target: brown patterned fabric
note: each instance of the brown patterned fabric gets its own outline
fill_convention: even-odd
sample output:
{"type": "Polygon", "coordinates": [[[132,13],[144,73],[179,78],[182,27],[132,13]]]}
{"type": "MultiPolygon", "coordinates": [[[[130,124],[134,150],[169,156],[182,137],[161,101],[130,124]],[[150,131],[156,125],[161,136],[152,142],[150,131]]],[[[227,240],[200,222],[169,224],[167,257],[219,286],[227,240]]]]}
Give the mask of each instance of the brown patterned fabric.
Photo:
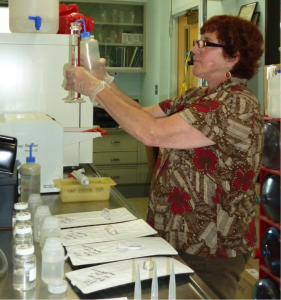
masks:
{"type": "Polygon", "coordinates": [[[207,87],[193,88],[172,100],[167,100],[159,104],[167,116],[177,113],[190,124],[216,143],[215,145],[193,149],[160,149],[149,196],[148,221],[158,232],[165,239],[177,249],[181,249],[190,254],[207,257],[233,257],[252,250],[256,240],[255,217],[254,205],[255,201],[255,183],[259,173],[262,159],[264,122],[258,101],[246,85],[246,80],[232,78],[227,80],[209,94],[207,87]]]}

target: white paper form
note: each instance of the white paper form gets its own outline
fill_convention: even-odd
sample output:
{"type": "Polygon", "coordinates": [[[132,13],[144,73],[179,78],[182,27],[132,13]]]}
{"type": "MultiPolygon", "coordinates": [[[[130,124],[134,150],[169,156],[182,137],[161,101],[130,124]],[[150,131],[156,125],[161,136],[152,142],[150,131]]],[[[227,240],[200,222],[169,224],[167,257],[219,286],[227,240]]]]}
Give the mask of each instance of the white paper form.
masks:
{"type": "Polygon", "coordinates": [[[61,230],[60,237],[61,242],[64,246],[77,245],[92,243],[96,243],[108,241],[121,240],[138,237],[147,236],[151,235],[156,234],[156,231],[142,219],[135,220],[122,223],[111,224],[110,226],[116,231],[116,234],[110,234],[106,229],[108,225],[104,225],[84,227],[65,229],[61,230]]]}
{"type": "Polygon", "coordinates": [[[70,258],[73,265],[97,264],[116,261],[141,257],[151,256],[158,255],[178,255],[177,251],[166,241],[160,237],[143,237],[139,238],[135,238],[117,241],[90,244],[70,246],[66,247],[67,253],[70,258]]]}
{"type": "MultiPolygon", "coordinates": [[[[135,282],[135,277],[137,264],[139,264],[140,274],[141,281],[152,278],[153,274],[153,270],[147,270],[142,267],[146,259],[147,258],[137,258],[139,259],[127,260],[86,268],[71,272],[65,273],[66,277],[70,279],[71,283],[76,286],[85,294],[133,282],[135,282]]],[[[152,259],[157,266],[157,277],[160,277],[170,275],[171,261],[174,261],[174,270],[175,274],[191,273],[195,272],[184,264],[172,258],[164,257],[152,257],[152,259]]]]}
{"type": "Polygon", "coordinates": [[[77,213],[65,214],[56,215],[59,221],[61,229],[65,228],[76,227],[95,225],[108,224],[128,221],[138,219],[134,215],[129,212],[126,208],[118,208],[116,209],[106,209],[103,211],[97,211],[77,213]]]}

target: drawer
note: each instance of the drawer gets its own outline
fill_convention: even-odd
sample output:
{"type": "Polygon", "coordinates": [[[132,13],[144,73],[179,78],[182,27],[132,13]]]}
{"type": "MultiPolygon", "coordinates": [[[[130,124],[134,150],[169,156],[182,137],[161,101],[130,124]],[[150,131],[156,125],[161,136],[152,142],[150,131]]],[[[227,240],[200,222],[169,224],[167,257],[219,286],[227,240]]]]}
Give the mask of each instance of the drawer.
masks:
{"type": "Polygon", "coordinates": [[[109,165],[128,164],[137,164],[138,160],[138,156],[136,151],[126,152],[121,152],[115,151],[113,152],[94,152],[93,155],[93,163],[96,165],[109,165]]]}
{"type": "Polygon", "coordinates": [[[98,152],[102,150],[110,151],[127,150],[138,150],[138,142],[136,139],[129,135],[125,134],[118,134],[114,135],[106,135],[99,139],[94,139],[93,142],[93,150],[94,152],[98,152]]]}
{"type": "Polygon", "coordinates": [[[100,174],[105,177],[110,177],[118,184],[133,184],[137,183],[137,171],[138,171],[136,166],[132,167],[126,168],[116,168],[99,167],[98,169],[100,174]]]}

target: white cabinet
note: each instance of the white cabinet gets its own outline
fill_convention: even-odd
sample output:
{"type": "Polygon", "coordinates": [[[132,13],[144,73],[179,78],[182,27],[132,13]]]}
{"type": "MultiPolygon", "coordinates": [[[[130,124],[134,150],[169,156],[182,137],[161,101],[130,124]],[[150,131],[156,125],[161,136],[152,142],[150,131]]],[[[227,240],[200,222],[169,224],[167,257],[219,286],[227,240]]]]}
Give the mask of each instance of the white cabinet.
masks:
{"type": "Polygon", "coordinates": [[[118,184],[137,184],[150,183],[151,179],[148,170],[147,162],[145,154],[145,146],[134,138],[121,129],[108,129],[108,134],[99,139],[93,139],[93,163],[99,170],[102,176],[110,177],[118,184]]]}

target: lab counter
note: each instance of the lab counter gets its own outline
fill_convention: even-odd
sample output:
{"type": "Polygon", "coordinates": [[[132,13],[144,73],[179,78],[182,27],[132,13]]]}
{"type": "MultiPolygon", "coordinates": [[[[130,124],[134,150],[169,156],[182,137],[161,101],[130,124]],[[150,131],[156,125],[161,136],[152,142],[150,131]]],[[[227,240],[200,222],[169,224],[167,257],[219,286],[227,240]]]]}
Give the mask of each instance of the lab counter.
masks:
{"type": "MultiPolygon", "coordinates": [[[[25,292],[21,292],[13,290],[12,240],[12,230],[0,230],[0,248],[5,253],[9,265],[6,274],[0,278],[0,299],[106,299],[124,297],[130,299],[134,299],[134,283],[111,288],[88,294],[84,294],[78,289],[68,282],[68,287],[66,293],[60,294],[52,294],[48,292],[47,285],[41,279],[41,252],[39,243],[35,243],[35,254],[37,258],[37,279],[35,288],[25,292]]],[[[43,204],[48,205],[52,215],[68,213],[94,211],[100,211],[105,208],[112,209],[122,207],[126,208],[138,218],[141,218],[140,214],[134,209],[117,189],[113,187],[110,192],[110,197],[108,201],[77,202],[73,203],[62,203],[57,193],[51,194],[42,194],[43,204]]],[[[176,299],[219,299],[196,274],[178,274],[176,277],[176,299]]],[[[159,291],[158,293],[159,299],[168,299],[169,283],[169,277],[158,277],[158,283],[159,291]]],[[[141,282],[142,292],[142,299],[151,299],[151,280],[146,280],[141,282]]],[[[99,176],[97,169],[89,165],[82,165],[81,167],[85,168],[87,176],[99,176]]],[[[79,268],[72,266],[71,261],[67,259],[65,265],[65,273],[79,268]]],[[[181,261],[180,257],[176,256],[175,258],[181,261]]]]}

